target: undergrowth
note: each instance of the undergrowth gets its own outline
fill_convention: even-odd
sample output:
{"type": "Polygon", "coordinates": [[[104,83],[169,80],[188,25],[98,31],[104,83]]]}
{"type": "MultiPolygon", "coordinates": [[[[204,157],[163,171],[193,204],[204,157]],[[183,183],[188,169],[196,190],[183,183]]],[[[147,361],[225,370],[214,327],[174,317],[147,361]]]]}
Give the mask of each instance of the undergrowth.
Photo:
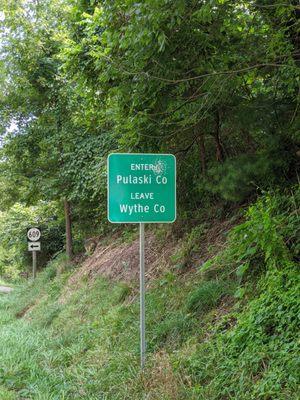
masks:
{"type": "MultiPolygon", "coordinates": [[[[0,399],[36,399],[139,400],[144,399],[233,400],[298,400],[300,376],[299,297],[299,211],[300,191],[296,189],[291,192],[266,194],[248,209],[244,222],[233,229],[229,234],[226,249],[201,266],[196,273],[179,274],[173,266],[161,277],[152,282],[147,291],[147,368],[142,374],[139,367],[139,307],[136,289],[123,283],[112,282],[99,277],[93,282],[82,280],[75,290],[68,286],[68,279],[74,271],[61,258],[54,260],[38,277],[36,281],[15,289],[11,295],[0,297],[0,399]]],[[[190,235],[188,247],[196,251],[203,230],[201,226],[197,232],[190,235]]],[[[184,248],[182,256],[187,256],[184,248]]]]}

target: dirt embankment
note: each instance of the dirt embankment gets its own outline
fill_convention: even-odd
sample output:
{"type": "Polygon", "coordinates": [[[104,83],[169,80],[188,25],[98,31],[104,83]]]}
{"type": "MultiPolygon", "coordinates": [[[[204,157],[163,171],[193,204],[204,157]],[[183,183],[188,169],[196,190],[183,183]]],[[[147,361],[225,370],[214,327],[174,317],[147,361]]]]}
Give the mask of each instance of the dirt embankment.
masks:
{"type": "MultiPolygon", "coordinates": [[[[69,279],[61,299],[62,302],[66,301],[70,294],[78,288],[84,280],[92,283],[100,275],[113,280],[129,282],[138,281],[139,273],[139,240],[138,238],[129,243],[122,243],[121,238],[117,238],[105,246],[100,239],[92,255],[86,257],[81,263],[69,279]]],[[[146,280],[159,276],[164,270],[169,269],[172,264],[172,260],[171,256],[175,254],[184,243],[185,239],[177,240],[170,235],[159,240],[152,232],[146,234],[145,245],[146,280]]],[[[199,253],[191,255],[191,261],[189,271],[199,267],[204,262],[223,248],[226,240],[226,234],[234,224],[229,221],[225,221],[213,225],[206,233],[205,237],[201,243],[199,253]]]]}
{"type": "MultiPolygon", "coordinates": [[[[61,299],[62,303],[66,301],[70,294],[80,286],[82,281],[87,280],[92,284],[95,279],[100,275],[116,281],[130,282],[137,281],[139,276],[139,240],[138,238],[129,243],[122,243],[119,239],[113,240],[109,245],[104,245],[99,241],[92,255],[86,257],[71,276],[68,281],[61,299]]],[[[169,243],[158,241],[152,233],[148,233],[145,238],[145,253],[146,275],[146,280],[149,280],[151,277],[159,275],[164,268],[170,263],[170,257],[173,253],[176,246],[176,242],[170,240],[169,243]]]]}
{"type": "MultiPolygon", "coordinates": [[[[139,274],[139,239],[136,239],[130,243],[120,243],[120,240],[113,242],[108,245],[103,245],[100,240],[93,254],[85,259],[78,270],[72,276],[69,281],[71,284],[85,277],[92,280],[101,275],[114,280],[125,281],[131,281],[137,279],[139,274]]],[[[145,239],[145,261],[147,268],[146,276],[149,277],[156,274],[168,264],[171,254],[173,254],[176,244],[173,240],[168,243],[160,243],[151,232],[145,239]]]]}

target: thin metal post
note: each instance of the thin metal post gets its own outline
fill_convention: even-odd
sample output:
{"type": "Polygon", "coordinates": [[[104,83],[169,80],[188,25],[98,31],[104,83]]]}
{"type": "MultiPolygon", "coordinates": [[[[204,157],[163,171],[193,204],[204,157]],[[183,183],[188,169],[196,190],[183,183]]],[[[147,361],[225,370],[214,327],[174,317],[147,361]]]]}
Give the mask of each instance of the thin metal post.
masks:
{"type": "Polygon", "coordinates": [[[32,274],[34,280],[36,278],[36,274],[37,258],[37,253],[36,251],[32,251],[32,261],[33,267],[32,274]]]}
{"type": "Polygon", "coordinates": [[[146,352],[145,331],[145,250],[144,223],[140,223],[140,342],[141,364],[141,368],[144,369],[145,365],[146,352]]]}

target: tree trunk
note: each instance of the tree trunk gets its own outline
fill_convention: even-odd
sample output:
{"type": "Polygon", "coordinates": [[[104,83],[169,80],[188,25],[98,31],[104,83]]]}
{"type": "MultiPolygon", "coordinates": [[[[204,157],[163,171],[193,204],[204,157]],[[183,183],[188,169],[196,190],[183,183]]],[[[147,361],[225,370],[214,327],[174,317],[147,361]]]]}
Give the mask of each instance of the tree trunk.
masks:
{"type": "Polygon", "coordinates": [[[64,199],[64,210],[65,214],[66,234],[66,253],[69,260],[73,259],[72,258],[73,252],[72,233],[72,224],[71,219],[70,204],[68,200],[66,199],[64,199]]]}
{"type": "Polygon", "coordinates": [[[202,174],[205,175],[206,175],[206,152],[205,147],[204,136],[202,133],[198,138],[197,142],[198,142],[200,157],[202,174]]]}
{"type": "Polygon", "coordinates": [[[216,128],[215,132],[214,137],[216,148],[216,159],[217,161],[222,162],[224,159],[224,154],[220,138],[220,118],[219,111],[217,111],[216,114],[216,128]]]}

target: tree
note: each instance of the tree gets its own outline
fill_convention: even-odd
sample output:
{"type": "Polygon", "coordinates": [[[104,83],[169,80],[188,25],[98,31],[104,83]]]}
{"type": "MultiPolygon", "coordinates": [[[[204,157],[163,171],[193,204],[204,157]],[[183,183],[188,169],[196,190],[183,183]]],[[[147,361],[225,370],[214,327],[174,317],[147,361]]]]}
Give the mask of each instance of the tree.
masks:
{"type": "Polygon", "coordinates": [[[10,178],[19,185],[2,200],[2,208],[17,201],[32,203],[42,199],[59,199],[64,206],[67,223],[68,248],[71,253],[70,215],[75,227],[75,236],[89,234],[105,228],[106,196],[105,162],[107,154],[112,151],[172,152],[178,156],[179,207],[183,209],[197,209],[206,203],[243,201],[260,187],[265,188],[287,178],[294,179],[299,141],[299,81],[298,36],[299,14],[293,0],[284,5],[278,0],[271,3],[261,0],[235,1],[161,0],[138,2],[117,0],[113,2],[86,1],[70,2],[63,0],[39,2],[3,1],[1,62],[0,67],[2,72],[0,106],[2,139],[0,184],[7,189],[10,178]]]}

